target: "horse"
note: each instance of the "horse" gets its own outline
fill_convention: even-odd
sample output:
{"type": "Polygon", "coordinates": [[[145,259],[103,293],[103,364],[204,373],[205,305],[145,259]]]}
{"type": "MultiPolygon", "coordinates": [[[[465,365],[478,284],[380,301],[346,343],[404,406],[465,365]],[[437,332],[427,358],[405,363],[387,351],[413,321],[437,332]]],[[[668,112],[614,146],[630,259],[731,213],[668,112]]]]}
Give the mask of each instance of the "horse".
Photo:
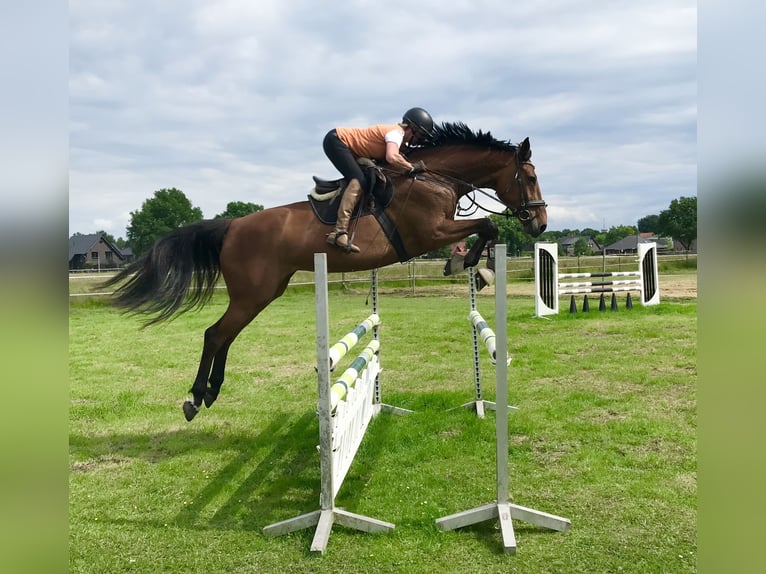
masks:
{"type": "Polygon", "coordinates": [[[162,236],[142,255],[101,286],[114,287],[112,303],[126,313],[149,315],[143,326],[158,323],[203,305],[211,298],[217,282],[222,275],[230,301],[223,315],[204,332],[202,353],[196,376],[182,409],[187,421],[192,421],[204,403],[208,409],[216,401],[223,383],[228,352],[235,338],[260,312],[284,293],[293,274],[299,270],[313,271],[313,254],[326,252],[329,273],[368,270],[407,260],[477,234],[478,238],[464,259],[464,269],[478,264],[484,248],[498,238],[498,227],[489,217],[455,219],[461,197],[474,200],[476,190],[504,204],[506,216],[518,218],[526,234],[537,238],[547,227],[547,214],[531,155],[529,137],[518,144],[494,138],[490,132],[473,131],[462,123],[443,123],[434,127],[433,135],[406,153],[411,162],[423,160],[428,171],[417,175],[401,174],[384,165],[379,167],[396,190],[389,204],[381,211],[396,239],[393,244],[382,230],[379,218],[369,214],[356,217],[354,239],[361,252],[348,254],[324,241],[332,227],[319,219],[309,200],[269,208],[238,218],[203,220],[179,227],[162,236]],[[484,189],[494,190],[494,198],[484,189]]]}

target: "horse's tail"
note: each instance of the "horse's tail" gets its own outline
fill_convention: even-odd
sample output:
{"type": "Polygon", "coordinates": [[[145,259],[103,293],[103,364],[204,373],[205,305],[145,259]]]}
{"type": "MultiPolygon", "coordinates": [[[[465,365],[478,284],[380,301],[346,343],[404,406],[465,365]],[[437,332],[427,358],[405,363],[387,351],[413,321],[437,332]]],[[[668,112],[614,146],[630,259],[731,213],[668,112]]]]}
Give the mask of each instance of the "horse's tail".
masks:
{"type": "Polygon", "coordinates": [[[214,219],[201,221],[175,229],[156,241],[147,253],[103,283],[102,288],[119,284],[113,295],[113,303],[128,312],[156,316],[146,321],[146,326],[170,319],[173,314],[186,312],[196,307],[201,307],[211,298],[220,274],[220,254],[224,238],[231,219],[214,219]]]}

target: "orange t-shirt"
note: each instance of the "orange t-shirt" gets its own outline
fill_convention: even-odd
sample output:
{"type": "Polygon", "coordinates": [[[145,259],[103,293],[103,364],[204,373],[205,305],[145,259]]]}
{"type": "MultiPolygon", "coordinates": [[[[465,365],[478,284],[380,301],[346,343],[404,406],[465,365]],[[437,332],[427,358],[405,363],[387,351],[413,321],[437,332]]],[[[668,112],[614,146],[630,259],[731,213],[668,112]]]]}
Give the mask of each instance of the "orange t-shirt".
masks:
{"type": "MultiPolygon", "coordinates": [[[[378,125],[362,128],[348,128],[342,127],[336,128],[336,132],[340,140],[349,147],[350,150],[355,157],[365,157],[384,161],[386,153],[386,134],[392,131],[400,131],[401,137],[397,138],[400,146],[404,136],[404,132],[398,124],[390,125],[378,125]]],[[[389,142],[397,140],[389,138],[389,142]]]]}

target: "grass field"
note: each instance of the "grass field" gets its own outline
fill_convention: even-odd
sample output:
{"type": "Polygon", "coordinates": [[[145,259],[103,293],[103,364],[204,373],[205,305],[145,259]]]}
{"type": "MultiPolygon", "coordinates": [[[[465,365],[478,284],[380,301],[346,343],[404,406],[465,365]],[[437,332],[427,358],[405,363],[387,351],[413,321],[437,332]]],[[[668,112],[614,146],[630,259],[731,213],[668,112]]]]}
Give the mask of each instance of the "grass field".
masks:
{"type": "MultiPolygon", "coordinates": [[[[220,573],[513,572],[523,573],[696,572],[696,299],[666,297],[658,307],[603,312],[535,319],[531,296],[509,296],[509,399],[520,411],[510,413],[510,492],[513,502],[571,519],[572,529],[563,534],[516,521],[517,555],[503,555],[497,523],[490,522],[451,532],[440,532],[434,519],[494,500],[494,414],[481,421],[466,409],[449,410],[474,398],[467,297],[448,289],[381,289],[383,402],[417,411],[406,418],[382,414],[373,421],[336,502],[340,507],[397,524],[393,534],[370,535],[335,526],[325,556],[309,553],[313,530],[267,539],[260,531],[268,524],[319,508],[313,290],[292,287],[239,336],[229,355],[227,379],[217,403],[187,424],[180,408],[195,374],[204,330],[222,314],[227,298],[219,293],[201,312],[183,315],[171,323],[142,330],[138,318],[124,317],[95,297],[73,300],[70,306],[70,572],[220,573]]],[[[331,338],[342,336],[369,312],[363,285],[356,289],[330,290],[331,338]]],[[[483,362],[485,399],[494,399],[494,375],[487,360],[483,362]]],[[[480,294],[479,309],[486,318],[494,317],[492,292],[480,294]]]]}

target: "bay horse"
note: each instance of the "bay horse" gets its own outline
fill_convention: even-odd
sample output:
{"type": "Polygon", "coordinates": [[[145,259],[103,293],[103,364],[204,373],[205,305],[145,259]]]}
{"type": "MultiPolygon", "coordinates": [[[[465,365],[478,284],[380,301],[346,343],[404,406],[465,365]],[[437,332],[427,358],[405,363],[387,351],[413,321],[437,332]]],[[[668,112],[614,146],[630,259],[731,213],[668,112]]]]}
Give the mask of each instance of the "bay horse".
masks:
{"type": "Polygon", "coordinates": [[[299,270],[313,271],[313,253],[326,252],[329,271],[334,273],[374,269],[421,255],[478,233],[478,239],[465,258],[464,269],[478,264],[485,246],[498,238],[498,226],[487,217],[455,220],[459,199],[473,192],[491,189],[506,209],[504,215],[518,217],[526,234],[537,238],[547,227],[547,213],[531,157],[529,137],[518,145],[496,139],[488,132],[474,132],[462,123],[445,123],[435,126],[433,136],[406,154],[411,161],[423,160],[428,172],[414,176],[394,172],[383,166],[396,190],[384,212],[398,237],[397,249],[390,242],[377,218],[366,214],[355,220],[355,242],[360,248],[360,253],[346,253],[324,241],[332,226],[320,221],[308,200],[274,207],[237,218],[204,220],[180,227],[159,238],[146,253],[104,283],[103,287],[116,286],[112,302],[127,313],[153,315],[144,323],[149,326],[203,305],[209,300],[219,278],[222,274],[230,300],[224,314],[204,332],[202,355],[189,399],[182,405],[186,420],[191,422],[203,404],[209,408],[216,400],[223,384],[227,354],[235,338],[268,305],[283,294],[293,274],[299,270]]]}

